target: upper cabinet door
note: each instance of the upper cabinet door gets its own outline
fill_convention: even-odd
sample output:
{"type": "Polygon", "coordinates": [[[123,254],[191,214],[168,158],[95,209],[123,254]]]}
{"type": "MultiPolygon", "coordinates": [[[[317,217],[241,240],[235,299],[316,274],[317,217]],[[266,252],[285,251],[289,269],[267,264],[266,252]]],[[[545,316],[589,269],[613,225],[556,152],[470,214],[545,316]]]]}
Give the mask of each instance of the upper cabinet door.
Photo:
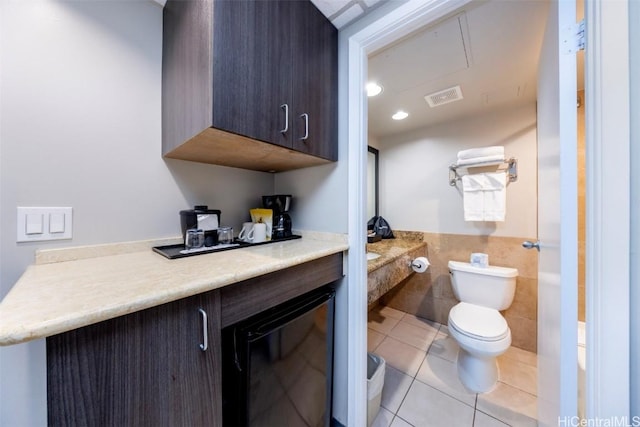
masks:
{"type": "Polygon", "coordinates": [[[293,119],[293,149],[331,160],[337,160],[337,55],[337,29],[309,2],[288,2],[292,8],[292,25],[291,38],[293,54],[291,65],[293,76],[293,88],[295,111],[293,119]]]}
{"type": "Polygon", "coordinates": [[[221,1],[215,3],[214,13],[213,68],[213,123],[214,127],[260,140],[291,147],[289,133],[280,131],[288,130],[287,115],[291,97],[291,69],[288,65],[291,57],[291,48],[288,39],[289,17],[290,9],[285,6],[288,2],[270,1],[221,1]]]}

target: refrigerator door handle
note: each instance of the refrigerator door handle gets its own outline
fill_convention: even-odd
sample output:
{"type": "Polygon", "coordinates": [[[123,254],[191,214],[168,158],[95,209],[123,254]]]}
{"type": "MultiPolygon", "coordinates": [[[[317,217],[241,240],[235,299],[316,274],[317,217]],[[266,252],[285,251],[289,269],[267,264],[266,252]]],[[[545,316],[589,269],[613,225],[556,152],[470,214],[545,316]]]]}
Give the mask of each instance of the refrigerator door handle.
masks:
{"type": "Polygon", "coordinates": [[[236,333],[237,331],[234,327],[233,334],[233,343],[234,349],[233,347],[234,355],[234,363],[236,367],[236,369],[240,372],[242,372],[242,367],[241,365],[237,347],[237,337],[236,333]]]}
{"type": "Polygon", "coordinates": [[[267,320],[263,323],[255,328],[250,334],[250,342],[259,339],[264,336],[269,334],[274,330],[303,315],[315,308],[320,306],[333,298],[334,292],[327,292],[327,293],[317,296],[313,299],[304,302],[304,304],[291,309],[290,311],[286,311],[267,320]]]}

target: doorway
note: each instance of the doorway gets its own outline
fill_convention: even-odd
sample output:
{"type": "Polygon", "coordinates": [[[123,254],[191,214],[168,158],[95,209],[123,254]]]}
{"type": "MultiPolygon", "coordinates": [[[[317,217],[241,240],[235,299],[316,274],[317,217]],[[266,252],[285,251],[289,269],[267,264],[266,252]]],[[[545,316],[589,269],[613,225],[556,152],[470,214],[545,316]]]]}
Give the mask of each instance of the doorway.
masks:
{"type": "MultiPolygon", "coordinates": [[[[386,13],[383,20],[381,14],[359,26],[354,26],[341,33],[345,56],[343,75],[349,77],[342,87],[348,95],[346,114],[342,115],[341,129],[349,129],[341,134],[351,141],[362,141],[364,147],[363,112],[367,110],[361,95],[366,75],[365,59],[366,54],[414,31],[427,23],[432,22],[463,6],[467,1],[433,2],[426,5],[419,1],[409,1],[386,13]]],[[[593,26],[599,28],[608,40],[615,40],[626,46],[624,36],[628,35],[628,28],[621,32],[615,31],[616,24],[627,19],[626,10],[601,10],[598,5],[592,5],[593,26]]],[[[350,199],[361,197],[365,192],[365,153],[359,145],[351,143],[349,147],[349,161],[350,199]]],[[[364,369],[354,368],[350,376],[350,394],[348,417],[350,423],[361,424],[364,420],[365,385],[361,379],[365,376],[364,369]]],[[[598,362],[600,372],[611,372],[622,383],[628,383],[628,369],[621,368],[628,365],[628,355],[606,352],[598,362]],[[608,369],[603,365],[605,360],[617,360],[622,363],[609,364],[618,368],[608,369]]],[[[599,281],[593,286],[603,298],[595,304],[600,312],[594,326],[605,319],[614,319],[610,310],[603,309],[605,300],[628,294],[628,275],[606,292],[602,292],[604,285],[599,281]]],[[[357,217],[350,219],[350,240],[353,250],[349,252],[354,258],[364,260],[364,248],[358,247],[365,237],[365,232],[361,225],[365,217],[364,212],[355,212],[357,217]]],[[[594,142],[596,151],[602,148],[601,134],[617,135],[614,129],[628,129],[629,112],[622,103],[618,106],[622,114],[619,118],[623,126],[616,128],[607,126],[600,120],[587,130],[587,139],[594,128],[602,132],[594,142]]],[[[596,47],[591,65],[600,71],[601,75],[592,74],[593,84],[603,84],[603,79],[616,73],[611,69],[602,73],[601,53],[607,49],[603,40],[595,40],[591,43],[596,47]]],[[[596,215],[597,219],[605,221],[595,227],[600,229],[605,222],[614,228],[625,223],[625,210],[617,214],[612,212],[596,215]]],[[[359,331],[358,340],[351,343],[349,350],[356,361],[361,353],[364,361],[366,337],[359,331]]],[[[351,263],[349,271],[351,281],[366,283],[366,270],[363,264],[351,263]]],[[[612,190],[619,183],[601,166],[592,179],[599,185],[610,183],[612,190]]],[[[610,250],[621,255],[620,259],[628,259],[628,246],[616,248],[614,243],[600,233],[597,242],[606,246],[610,250]]],[[[627,399],[619,399],[620,395],[624,396],[624,388],[616,387],[618,398],[603,397],[601,406],[620,407],[627,399]]],[[[629,268],[613,269],[613,264],[600,264],[604,270],[617,277],[629,268]]],[[[349,295],[353,297],[353,308],[361,307],[362,295],[355,290],[349,295]]],[[[365,316],[360,315],[353,317],[360,323],[351,325],[356,329],[365,330],[365,316]]],[[[601,194],[589,198],[594,205],[586,208],[588,212],[604,200],[601,194]]],[[[594,94],[593,99],[616,99],[616,94],[594,94]]],[[[615,56],[617,63],[622,63],[622,68],[616,68],[617,73],[624,69],[625,58],[624,54],[615,56]]],[[[623,151],[629,148],[628,139],[623,138],[617,148],[623,151]]],[[[600,375],[592,381],[601,381],[611,384],[614,379],[608,380],[600,375]]],[[[601,332],[599,338],[601,342],[610,342],[601,332]]],[[[604,246],[600,245],[597,253],[602,253],[604,246]]],[[[608,55],[614,54],[613,50],[608,50],[608,55]]],[[[622,329],[628,332],[628,324],[622,329]]],[[[622,316],[628,320],[628,313],[622,316]]],[[[615,163],[610,163],[611,167],[615,168],[615,163]]],[[[624,187],[628,189],[628,182],[624,187]]]]}

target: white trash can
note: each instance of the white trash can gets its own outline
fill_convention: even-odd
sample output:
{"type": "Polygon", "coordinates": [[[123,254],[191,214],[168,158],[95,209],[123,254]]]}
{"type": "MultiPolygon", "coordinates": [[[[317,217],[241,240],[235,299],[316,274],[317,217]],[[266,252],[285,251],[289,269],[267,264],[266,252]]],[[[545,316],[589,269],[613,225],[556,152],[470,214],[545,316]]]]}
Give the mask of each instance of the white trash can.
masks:
{"type": "Polygon", "coordinates": [[[367,426],[370,427],[378,414],[380,406],[382,390],[384,385],[385,371],[385,360],[378,355],[371,353],[367,353],[367,360],[367,426]]]}

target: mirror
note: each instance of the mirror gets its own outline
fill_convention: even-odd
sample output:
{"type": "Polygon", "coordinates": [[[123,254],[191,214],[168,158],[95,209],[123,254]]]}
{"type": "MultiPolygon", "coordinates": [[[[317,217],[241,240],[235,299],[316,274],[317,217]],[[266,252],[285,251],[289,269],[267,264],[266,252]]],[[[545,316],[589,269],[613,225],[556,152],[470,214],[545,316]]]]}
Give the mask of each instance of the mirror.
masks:
{"type": "Polygon", "coordinates": [[[378,198],[379,190],[378,167],[378,157],[379,151],[368,145],[367,179],[367,220],[368,220],[375,216],[379,215],[379,203],[378,198]]]}

